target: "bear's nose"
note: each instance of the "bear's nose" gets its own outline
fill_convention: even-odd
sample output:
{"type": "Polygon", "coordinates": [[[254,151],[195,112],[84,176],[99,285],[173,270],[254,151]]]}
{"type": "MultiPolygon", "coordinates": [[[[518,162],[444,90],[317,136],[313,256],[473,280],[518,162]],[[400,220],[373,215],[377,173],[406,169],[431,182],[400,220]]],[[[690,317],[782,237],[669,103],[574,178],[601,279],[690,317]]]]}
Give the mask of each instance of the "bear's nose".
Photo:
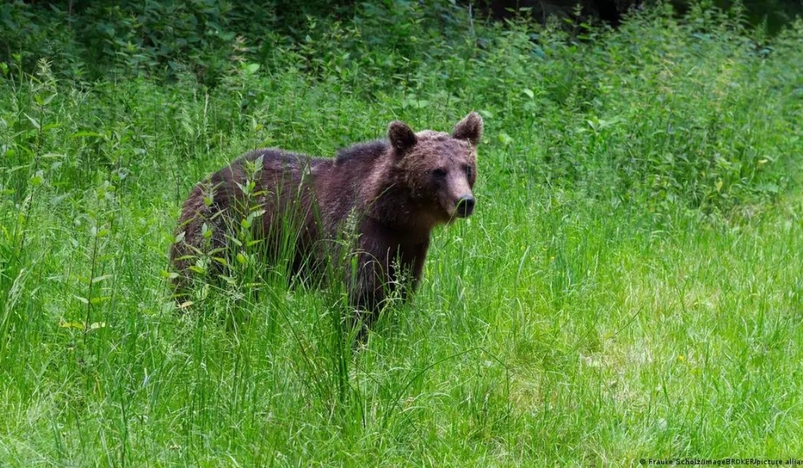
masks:
{"type": "Polygon", "coordinates": [[[464,196],[459,199],[457,204],[456,215],[464,218],[469,216],[473,213],[475,202],[474,196],[467,195],[469,196],[464,196]]]}

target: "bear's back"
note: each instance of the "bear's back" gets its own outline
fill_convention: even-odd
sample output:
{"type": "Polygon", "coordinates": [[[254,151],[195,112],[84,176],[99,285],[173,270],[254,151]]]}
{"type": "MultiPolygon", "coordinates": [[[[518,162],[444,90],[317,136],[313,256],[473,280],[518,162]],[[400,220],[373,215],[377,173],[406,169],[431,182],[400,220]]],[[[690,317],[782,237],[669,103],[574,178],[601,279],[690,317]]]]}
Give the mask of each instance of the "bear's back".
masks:
{"type": "Polygon", "coordinates": [[[387,142],[380,140],[356,144],[350,147],[339,150],[335,160],[335,165],[347,165],[351,166],[358,165],[363,165],[370,166],[374,164],[376,160],[384,154],[388,148],[387,142]]]}
{"type": "Polygon", "coordinates": [[[342,226],[351,213],[360,214],[361,203],[360,198],[363,187],[371,178],[376,176],[376,172],[382,170],[381,162],[388,149],[387,143],[383,141],[372,141],[354,145],[340,150],[334,159],[323,159],[313,158],[312,174],[314,178],[316,198],[322,217],[325,230],[330,236],[334,236],[342,226]]]}

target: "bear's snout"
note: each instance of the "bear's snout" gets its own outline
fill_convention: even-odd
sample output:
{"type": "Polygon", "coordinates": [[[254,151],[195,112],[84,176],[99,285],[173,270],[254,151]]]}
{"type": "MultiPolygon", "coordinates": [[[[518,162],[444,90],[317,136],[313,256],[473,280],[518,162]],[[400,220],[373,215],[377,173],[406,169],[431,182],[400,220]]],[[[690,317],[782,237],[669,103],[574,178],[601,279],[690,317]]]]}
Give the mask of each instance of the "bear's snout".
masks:
{"type": "Polygon", "coordinates": [[[457,203],[456,216],[464,218],[470,216],[473,212],[475,204],[475,200],[473,196],[467,195],[460,198],[457,203]]]}

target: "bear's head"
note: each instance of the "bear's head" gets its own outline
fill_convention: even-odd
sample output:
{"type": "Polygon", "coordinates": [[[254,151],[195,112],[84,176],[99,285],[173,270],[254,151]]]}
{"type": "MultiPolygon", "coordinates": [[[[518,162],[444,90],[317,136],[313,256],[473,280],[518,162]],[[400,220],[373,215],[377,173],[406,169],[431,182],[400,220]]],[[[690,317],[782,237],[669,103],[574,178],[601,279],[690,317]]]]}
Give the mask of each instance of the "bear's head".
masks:
{"type": "Polygon", "coordinates": [[[475,201],[472,191],[476,178],[477,147],[481,139],[483,128],[483,121],[480,115],[475,112],[471,112],[455,126],[451,134],[427,130],[416,133],[405,123],[398,121],[391,122],[388,129],[388,139],[390,143],[396,182],[402,185],[413,205],[417,207],[418,215],[426,214],[436,224],[452,222],[456,218],[470,217],[474,209],[475,201]]]}

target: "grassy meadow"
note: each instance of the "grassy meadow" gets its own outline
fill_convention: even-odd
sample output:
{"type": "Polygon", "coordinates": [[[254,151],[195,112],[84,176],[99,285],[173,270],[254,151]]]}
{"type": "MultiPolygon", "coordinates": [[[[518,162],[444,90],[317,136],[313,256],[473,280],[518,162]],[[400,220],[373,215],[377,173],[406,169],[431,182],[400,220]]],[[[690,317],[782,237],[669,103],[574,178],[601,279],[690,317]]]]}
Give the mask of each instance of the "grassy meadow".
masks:
{"type": "Polygon", "coordinates": [[[237,56],[215,86],[202,85],[187,71],[163,80],[123,67],[99,80],[64,79],[56,61],[42,60],[27,72],[19,55],[0,69],[0,466],[627,466],[649,458],[803,458],[803,194],[800,189],[800,156],[803,152],[803,23],[795,23],[772,39],[744,27],[738,17],[697,8],[681,19],[662,9],[641,11],[616,30],[594,27],[580,32],[516,21],[497,26],[463,18],[452,26],[449,44],[417,22],[397,21],[389,34],[417,36],[416,44],[364,45],[358,25],[324,24],[299,48],[277,47],[269,62],[237,56]],[[347,144],[383,137],[389,121],[400,118],[416,129],[447,130],[471,109],[485,116],[485,136],[480,147],[475,215],[435,232],[421,287],[411,302],[388,310],[363,347],[354,350],[339,328],[345,307],[342,286],[320,291],[286,287],[283,277],[263,286],[259,297],[248,295],[248,274],[181,312],[170,297],[168,253],[181,203],[195,183],[250,148],[279,147],[328,157],[347,144]]]}

